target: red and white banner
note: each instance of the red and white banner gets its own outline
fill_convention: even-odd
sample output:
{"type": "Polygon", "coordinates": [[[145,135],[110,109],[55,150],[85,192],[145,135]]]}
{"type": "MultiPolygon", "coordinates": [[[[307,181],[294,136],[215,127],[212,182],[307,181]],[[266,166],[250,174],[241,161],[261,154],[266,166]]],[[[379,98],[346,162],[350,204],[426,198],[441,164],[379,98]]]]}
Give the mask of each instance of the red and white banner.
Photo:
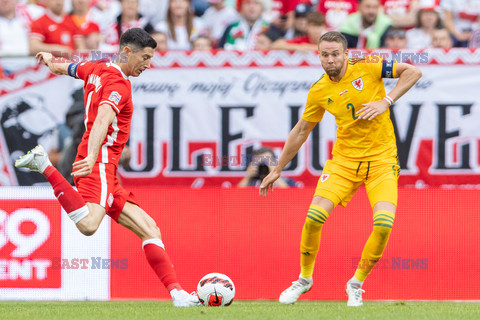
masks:
{"type": "MultiPolygon", "coordinates": [[[[194,290],[199,280],[208,272],[226,273],[236,284],[236,299],[275,299],[299,274],[299,244],[302,227],[315,188],[278,188],[266,198],[260,197],[256,188],[211,188],[193,189],[189,187],[135,187],[130,189],[136,196],[141,206],[154,218],[162,233],[162,239],[176,269],[179,281],[186,290],[194,290]]],[[[58,205],[50,188],[5,188],[0,188],[0,299],[60,300],[169,299],[169,295],[146,261],[139,238],[107,217],[95,235],[88,237],[82,235],[58,205]]],[[[478,188],[429,188],[421,189],[401,187],[395,222],[389,242],[382,258],[365,282],[364,300],[480,300],[480,272],[480,234],[477,229],[480,222],[480,200],[478,188]]],[[[302,299],[317,300],[345,300],[344,285],[354,273],[364,245],[372,229],[372,212],[364,189],[360,189],[346,208],[336,208],[325,224],[314,273],[315,285],[302,299]]]]}
{"type": "MultiPolygon", "coordinates": [[[[324,73],[315,54],[292,53],[280,51],[239,53],[218,51],[220,52],[169,52],[153,59],[154,67],[137,78],[131,78],[135,108],[130,143],[132,158],[129,168],[119,170],[124,185],[225,186],[236,185],[245,174],[246,155],[259,146],[273,147],[278,155],[291,129],[301,116],[309,88],[324,73]]],[[[480,185],[480,132],[477,128],[480,111],[480,92],[476,87],[480,66],[480,50],[456,49],[450,51],[436,50],[414,53],[389,52],[381,51],[375,53],[390,58],[417,62],[423,73],[422,80],[392,107],[392,120],[396,129],[400,163],[402,170],[399,185],[433,186],[454,185],[480,185]]],[[[13,160],[20,154],[30,149],[38,143],[53,145],[55,127],[64,120],[65,112],[72,103],[71,95],[82,85],[81,81],[52,75],[43,68],[27,70],[0,82],[0,109],[2,130],[0,137],[0,185],[30,185],[42,182],[40,176],[36,177],[12,167],[13,160]]],[[[333,118],[327,115],[315,129],[307,142],[284,172],[300,185],[314,186],[331,151],[335,138],[336,125],[333,118]]],[[[395,80],[385,82],[387,93],[394,86],[395,80]]],[[[352,56],[362,56],[362,51],[351,51],[352,56]]]]}
{"type": "Polygon", "coordinates": [[[91,237],[83,236],[61,208],[50,187],[0,187],[0,299],[15,300],[104,300],[109,298],[110,269],[104,266],[105,261],[110,262],[110,220],[104,221],[95,235],[91,237]]]}

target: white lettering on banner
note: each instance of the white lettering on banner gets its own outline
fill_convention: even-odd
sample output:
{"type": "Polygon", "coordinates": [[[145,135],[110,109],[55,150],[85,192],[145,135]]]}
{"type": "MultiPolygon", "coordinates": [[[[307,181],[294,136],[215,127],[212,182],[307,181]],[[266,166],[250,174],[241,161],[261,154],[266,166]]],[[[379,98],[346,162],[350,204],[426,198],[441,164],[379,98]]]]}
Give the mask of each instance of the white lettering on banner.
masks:
{"type": "Polygon", "coordinates": [[[253,97],[257,97],[260,93],[276,93],[280,97],[284,96],[285,92],[298,92],[305,93],[309,90],[313,83],[313,80],[305,81],[298,81],[288,80],[286,81],[272,80],[259,73],[254,73],[245,80],[243,88],[245,92],[249,94],[253,97]]]}
{"type": "Polygon", "coordinates": [[[52,264],[50,260],[43,259],[21,260],[8,260],[0,259],[0,280],[43,280],[47,279],[47,270],[52,264]]]}
{"type": "Polygon", "coordinates": [[[23,259],[28,257],[44,243],[49,238],[50,232],[50,224],[49,220],[41,211],[30,208],[16,209],[9,215],[4,211],[0,209],[0,250],[10,242],[17,248],[10,253],[10,257],[20,259],[0,260],[0,280],[30,280],[34,279],[39,280],[43,280],[47,278],[47,270],[51,265],[51,261],[44,259],[23,259]],[[35,224],[35,231],[31,234],[27,235],[21,232],[21,225],[28,222],[35,224]]]}
{"type": "Polygon", "coordinates": [[[48,239],[50,232],[50,223],[48,218],[39,210],[28,208],[16,210],[9,215],[4,211],[0,209],[0,225],[2,229],[0,232],[0,249],[8,243],[8,240],[17,247],[11,254],[12,257],[27,257],[44,243],[48,239]],[[20,230],[20,225],[25,222],[30,222],[34,224],[36,228],[34,233],[30,235],[23,234],[20,230]]]}
{"type": "Polygon", "coordinates": [[[170,99],[175,96],[176,92],[180,89],[181,85],[178,83],[160,83],[153,81],[148,83],[132,84],[132,92],[134,95],[138,92],[144,93],[165,94],[165,92],[170,99]]]}
{"type": "Polygon", "coordinates": [[[210,97],[214,96],[218,92],[222,98],[226,97],[231,90],[233,86],[233,82],[236,79],[230,79],[231,83],[227,83],[224,79],[219,79],[218,83],[204,82],[195,82],[190,85],[188,91],[193,93],[197,92],[206,94],[210,97]]]}

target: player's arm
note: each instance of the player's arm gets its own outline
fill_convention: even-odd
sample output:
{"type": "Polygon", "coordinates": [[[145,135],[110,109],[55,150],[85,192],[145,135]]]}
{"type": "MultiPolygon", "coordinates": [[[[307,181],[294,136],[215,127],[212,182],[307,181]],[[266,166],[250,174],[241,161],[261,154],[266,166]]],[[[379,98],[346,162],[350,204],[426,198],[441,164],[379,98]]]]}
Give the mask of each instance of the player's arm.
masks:
{"type": "Polygon", "coordinates": [[[401,97],[409,90],[410,90],[417,81],[422,77],[422,73],[419,68],[409,64],[405,63],[397,63],[396,77],[400,79],[392,90],[388,95],[392,99],[392,103],[396,101],[401,97]]]}
{"type": "Polygon", "coordinates": [[[399,79],[392,91],[383,99],[379,101],[373,101],[362,106],[364,107],[357,111],[356,114],[360,114],[359,119],[372,120],[377,116],[383,113],[396,101],[412,88],[415,83],[422,77],[422,73],[418,67],[405,63],[396,63],[396,73],[393,74],[394,77],[399,79]]]}
{"type": "Polygon", "coordinates": [[[51,71],[52,72],[59,75],[68,75],[68,69],[70,64],[71,66],[71,63],[61,62],[55,62],[52,54],[47,52],[40,52],[36,54],[36,58],[38,62],[38,63],[42,63],[48,67],[51,71]]]}
{"type": "Polygon", "coordinates": [[[88,141],[88,155],[83,159],[74,163],[73,168],[72,176],[86,176],[91,173],[94,166],[98,157],[99,152],[107,134],[109,125],[112,123],[116,115],[115,111],[113,109],[109,104],[103,104],[99,106],[98,112],[91,130],[88,141]]]}
{"type": "Polygon", "coordinates": [[[263,180],[260,187],[260,195],[267,196],[269,189],[272,193],[274,182],[279,178],[282,171],[285,166],[290,162],[307,139],[310,133],[318,122],[310,122],[303,119],[300,119],[293,129],[291,131],[288,137],[279,159],[277,165],[263,180]]]}

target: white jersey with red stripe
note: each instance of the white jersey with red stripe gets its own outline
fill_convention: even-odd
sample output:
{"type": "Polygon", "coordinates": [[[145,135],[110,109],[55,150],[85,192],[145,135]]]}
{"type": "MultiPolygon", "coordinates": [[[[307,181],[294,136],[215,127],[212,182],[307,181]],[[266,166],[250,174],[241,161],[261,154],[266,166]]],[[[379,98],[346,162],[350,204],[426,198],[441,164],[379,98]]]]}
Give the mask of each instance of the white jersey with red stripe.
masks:
{"type": "Polygon", "coordinates": [[[88,141],[93,124],[98,113],[99,106],[104,104],[110,106],[115,111],[116,115],[112,122],[109,126],[106,138],[103,142],[98,155],[97,162],[104,163],[112,163],[118,166],[119,159],[130,134],[130,127],[133,110],[133,106],[131,90],[131,84],[127,77],[117,64],[92,61],[71,64],[69,68],[69,74],[74,75],[78,78],[84,80],[85,102],[85,116],[84,121],[86,130],[78,149],[77,158],[82,159],[88,155],[88,141]]]}

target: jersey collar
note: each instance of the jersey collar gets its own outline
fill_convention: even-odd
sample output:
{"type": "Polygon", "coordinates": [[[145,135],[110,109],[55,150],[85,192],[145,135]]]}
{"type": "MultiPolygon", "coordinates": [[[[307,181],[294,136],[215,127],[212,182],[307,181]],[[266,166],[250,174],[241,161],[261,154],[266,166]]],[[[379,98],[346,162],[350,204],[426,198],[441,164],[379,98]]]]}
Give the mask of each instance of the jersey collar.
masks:
{"type": "Polygon", "coordinates": [[[107,63],[107,66],[112,67],[113,67],[119,71],[122,75],[124,78],[128,80],[128,77],[126,76],[118,65],[114,63],[107,63]]]}

